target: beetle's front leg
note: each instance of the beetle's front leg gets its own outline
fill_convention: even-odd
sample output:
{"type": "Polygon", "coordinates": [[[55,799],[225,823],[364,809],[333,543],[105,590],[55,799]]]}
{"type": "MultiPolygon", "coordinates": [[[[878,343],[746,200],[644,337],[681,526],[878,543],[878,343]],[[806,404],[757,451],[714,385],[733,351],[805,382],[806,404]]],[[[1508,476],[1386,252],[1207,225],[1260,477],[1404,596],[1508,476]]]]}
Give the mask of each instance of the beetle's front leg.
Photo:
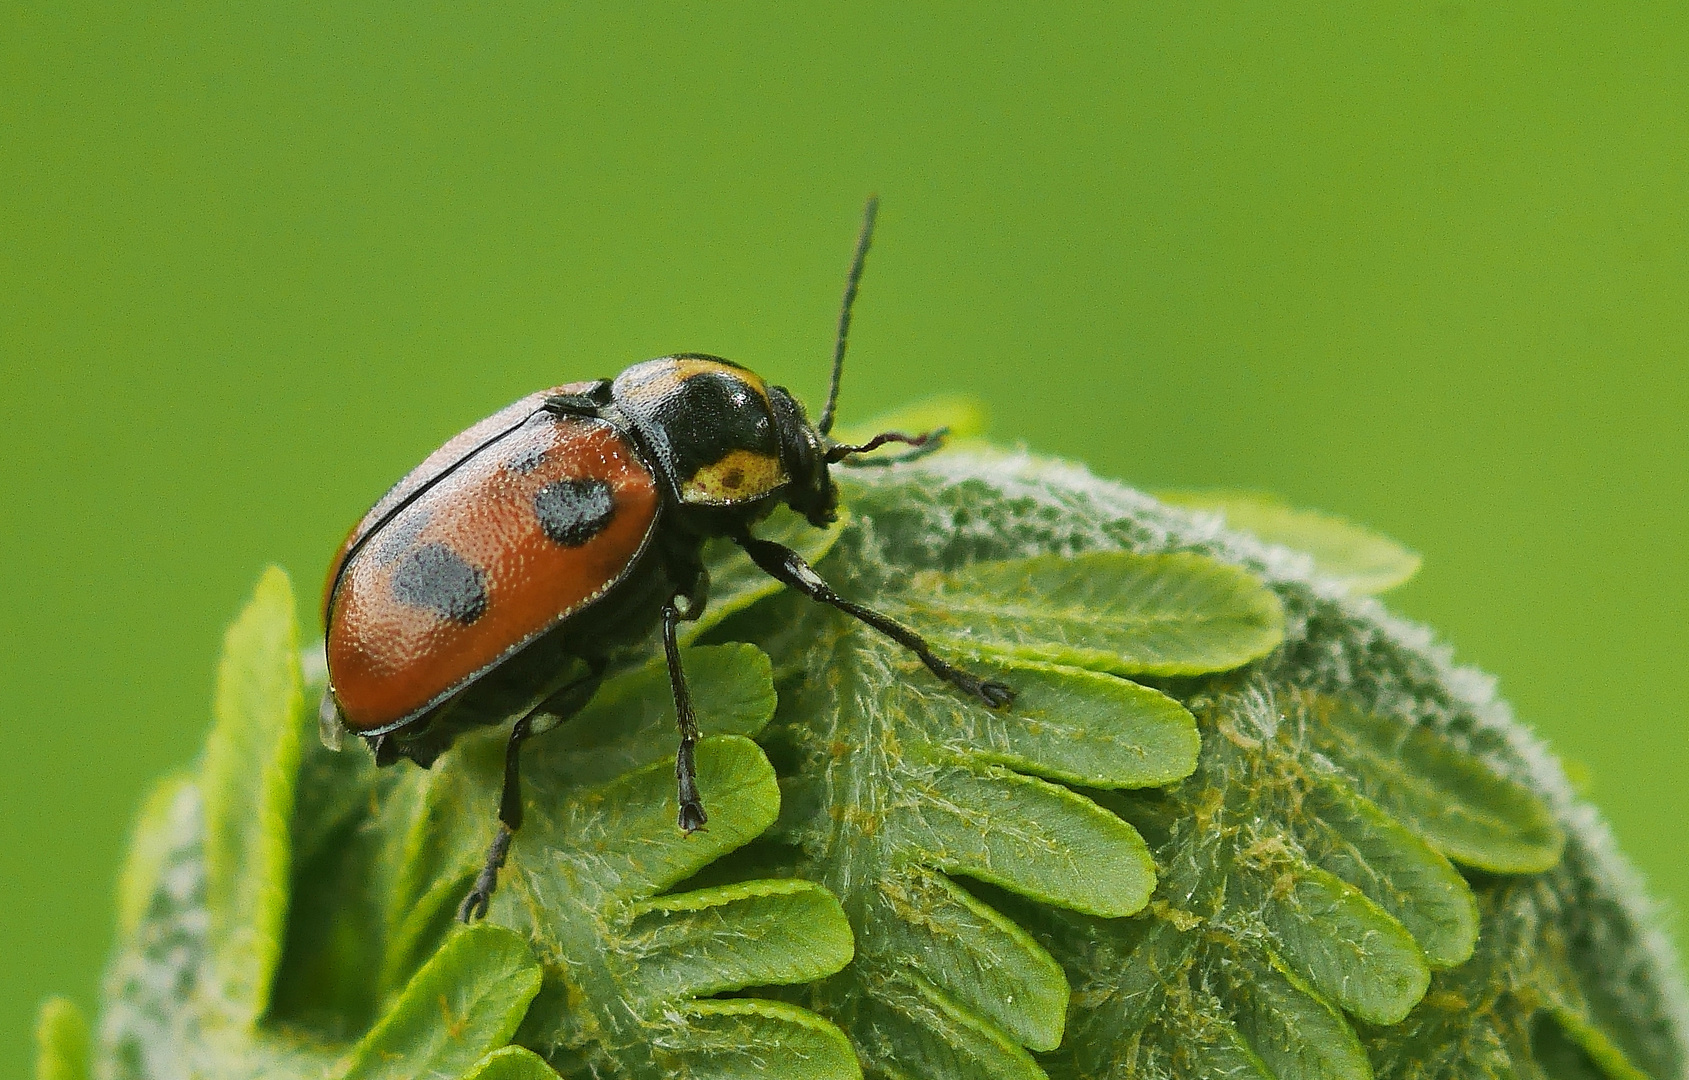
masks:
{"type": "Polygon", "coordinates": [[[764,572],[815,600],[830,605],[857,619],[913,652],[933,674],[993,708],[1004,708],[1014,700],[1015,692],[1006,684],[981,678],[938,657],[918,633],[879,612],[841,597],[794,551],[782,545],[743,534],[735,540],[764,572]]]}

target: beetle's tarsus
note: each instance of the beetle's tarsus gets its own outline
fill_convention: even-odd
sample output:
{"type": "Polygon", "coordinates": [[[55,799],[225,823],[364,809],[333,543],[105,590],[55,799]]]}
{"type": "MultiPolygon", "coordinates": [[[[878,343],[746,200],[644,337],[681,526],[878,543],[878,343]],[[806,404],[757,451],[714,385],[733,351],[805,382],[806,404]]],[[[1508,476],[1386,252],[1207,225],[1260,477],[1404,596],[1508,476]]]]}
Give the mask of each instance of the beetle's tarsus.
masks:
{"type": "Polygon", "coordinates": [[[486,915],[493,894],[497,887],[499,870],[504,866],[513,835],[512,828],[501,822],[496,836],[488,851],[486,861],[471,890],[459,906],[457,917],[459,922],[469,923],[486,915]]]}
{"type": "Polygon", "coordinates": [[[484,917],[488,909],[490,901],[490,890],[485,889],[478,883],[474,889],[468,894],[460,905],[457,915],[457,921],[467,924],[484,917]]]}
{"type": "Polygon", "coordinates": [[[1000,682],[988,681],[982,687],[982,694],[987,704],[995,708],[1003,708],[1013,703],[1017,693],[1010,687],[1000,682]]]}
{"type": "Polygon", "coordinates": [[[708,818],[700,801],[694,801],[681,803],[677,819],[677,825],[684,832],[689,834],[702,830],[706,825],[708,818]]]}
{"type": "Polygon", "coordinates": [[[986,680],[936,658],[929,660],[926,656],[922,656],[930,670],[968,695],[977,699],[990,708],[997,709],[1005,708],[1015,700],[1016,692],[1006,684],[993,680],[986,680]]]}
{"type": "Polygon", "coordinates": [[[1007,708],[1015,699],[1015,690],[1006,683],[999,683],[993,679],[982,679],[959,670],[953,680],[959,688],[980,699],[989,708],[1007,708]]]}
{"type": "Polygon", "coordinates": [[[677,826],[689,834],[702,828],[707,821],[707,815],[704,810],[697,787],[694,754],[695,741],[688,738],[683,738],[678,749],[676,760],[676,774],[679,811],[677,817],[677,826]]]}

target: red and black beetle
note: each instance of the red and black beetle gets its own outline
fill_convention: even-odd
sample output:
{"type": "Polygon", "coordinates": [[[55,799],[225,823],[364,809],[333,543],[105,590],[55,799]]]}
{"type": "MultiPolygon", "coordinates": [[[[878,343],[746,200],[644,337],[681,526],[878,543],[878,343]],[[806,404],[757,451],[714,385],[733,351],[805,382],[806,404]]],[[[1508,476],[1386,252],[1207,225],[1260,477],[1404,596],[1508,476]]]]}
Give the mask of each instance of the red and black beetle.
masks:
{"type": "Polygon", "coordinates": [[[752,536],[750,528],[783,502],[819,528],[835,520],[837,495],[828,466],[891,442],[932,449],[939,435],[882,434],[859,446],[830,439],[851,312],[877,209],[870,200],[847,283],[826,407],[816,425],[787,391],[722,358],[687,353],[638,363],[611,380],[568,384],[529,395],[456,435],[392,488],[354,528],[332,564],[323,600],[329,681],[320,712],[326,730],[348,729],[365,739],[381,766],[406,757],[426,768],[465,729],[516,719],[508,744],[497,835],[478,879],[458,911],[465,922],[484,914],[522,813],[518,759],[524,740],[565,720],[591,700],[613,650],[641,640],[659,620],[681,735],[676,764],[679,828],[691,832],[706,823],[692,760],[699,733],[677,647],[677,623],[702,614],[709,581],[699,553],[706,538],[725,535],[777,580],[862,621],[913,651],[931,672],[994,708],[1010,703],[1013,691],[945,663],[913,631],[877,612],[840,597],[790,548],[752,536]]]}

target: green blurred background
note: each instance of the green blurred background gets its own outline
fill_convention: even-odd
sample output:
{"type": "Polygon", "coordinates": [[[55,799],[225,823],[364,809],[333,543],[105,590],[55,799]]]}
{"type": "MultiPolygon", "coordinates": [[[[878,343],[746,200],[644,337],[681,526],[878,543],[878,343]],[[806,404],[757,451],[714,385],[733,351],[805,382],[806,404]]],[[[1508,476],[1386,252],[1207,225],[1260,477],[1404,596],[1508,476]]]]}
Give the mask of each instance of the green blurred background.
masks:
{"type": "Polygon", "coordinates": [[[1069,6],[719,5],[563,12],[550,6],[305,5],[0,6],[1,668],[6,749],[0,756],[0,1074],[23,1075],[34,1003],[53,990],[92,1006],[112,918],[112,885],[131,812],[151,778],[191,761],[203,735],[218,637],[266,561],[280,561],[310,598],[339,537],[375,496],[450,433],[525,392],[672,350],[717,351],[818,401],[846,259],[866,192],[885,198],[843,398],[845,421],[933,392],[967,390],[990,402],[997,433],[1146,487],[1259,487],[1372,524],[1425,553],[1426,569],[1391,601],[1484,668],[1570,763],[1664,900],[1689,900],[1689,867],[1678,854],[1688,605],[1689,31],[1682,6],[1530,3],[1335,4],[1294,14],[1256,3],[1069,6]]]}

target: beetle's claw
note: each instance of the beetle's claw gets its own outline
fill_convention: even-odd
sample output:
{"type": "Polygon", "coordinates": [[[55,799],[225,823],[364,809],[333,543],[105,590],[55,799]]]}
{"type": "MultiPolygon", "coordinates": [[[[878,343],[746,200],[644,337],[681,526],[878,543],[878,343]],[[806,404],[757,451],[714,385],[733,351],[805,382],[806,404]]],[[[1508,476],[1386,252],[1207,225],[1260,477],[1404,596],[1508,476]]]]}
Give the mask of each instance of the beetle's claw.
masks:
{"type": "Polygon", "coordinates": [[[941,675],[959,689],[994,709],[1004,708],[1013,702],[1017,696],[1015,691],[1004,683],[992,680],[984,680],[966,671],[946,666],[941,675]]]}
{"type": "Polygon", "coordinates": [[[1003,708],[1012,703],[1016,696],[1016,692],[1010,687],[1005,684],[994,681],[986,681],[980,684],[978,692],[983,701],[991,708],[1003,708]]]}
{"type": "Polygon", "coordinates": [[[677,822],[679,828],[689,835],[703,828],[708,819],[706,814],[700,802],[694,800],[683,802],[680,806],[677,822]]]}
{"type": "Polygon", "coordinates": [[[490,901],[490,893],[482,889],[478,882],[476,887],[468,894],[460,905],[457,914],[458,921],[467,924],[484,917],[487,912],[490,901]]]}

